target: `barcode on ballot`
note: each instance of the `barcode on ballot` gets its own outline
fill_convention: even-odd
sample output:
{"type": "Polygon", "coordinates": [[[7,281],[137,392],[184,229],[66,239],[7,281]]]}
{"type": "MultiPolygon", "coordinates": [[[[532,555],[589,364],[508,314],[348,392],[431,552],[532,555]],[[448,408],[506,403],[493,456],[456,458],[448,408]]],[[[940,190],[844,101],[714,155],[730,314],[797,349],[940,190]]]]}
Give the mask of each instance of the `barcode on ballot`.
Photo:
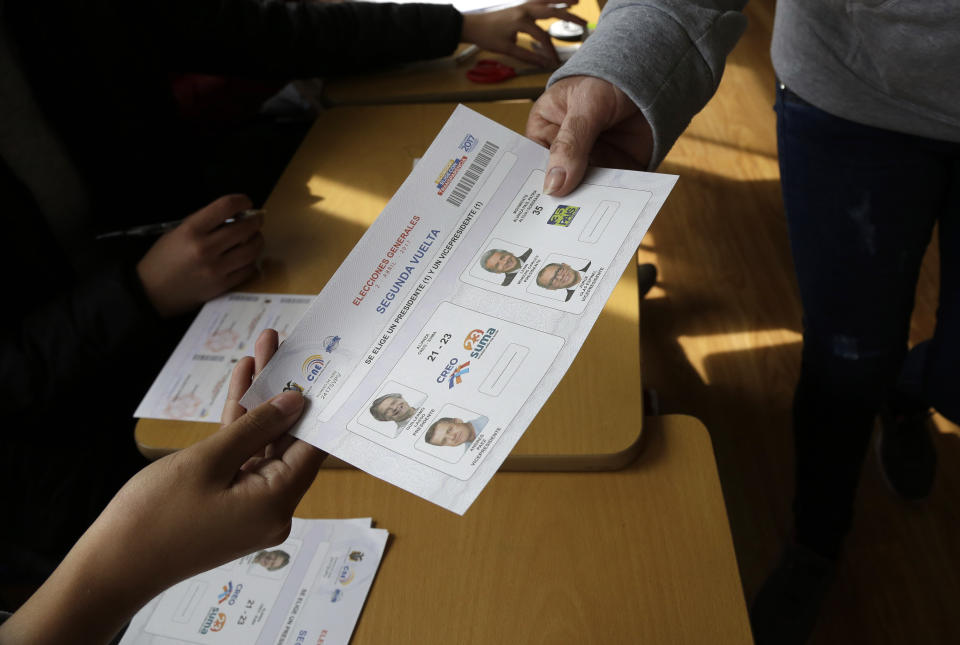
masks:
{"type": "Polygon", "coordinates": [[[499,149],[499,146],[489,141],[485,141],[481,148],[465,173],[445,200],[449,203],[457,207],[461,206],[465,198],[473,188],[499,149]]]}

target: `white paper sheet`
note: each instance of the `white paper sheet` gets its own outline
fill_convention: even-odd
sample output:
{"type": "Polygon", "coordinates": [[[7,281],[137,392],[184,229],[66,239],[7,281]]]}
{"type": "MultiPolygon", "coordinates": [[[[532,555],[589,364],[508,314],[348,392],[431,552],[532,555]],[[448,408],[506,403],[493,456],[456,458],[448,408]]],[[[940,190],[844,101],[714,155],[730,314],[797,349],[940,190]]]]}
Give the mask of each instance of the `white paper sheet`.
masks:
{"type": "Polygon", "coordinates": [[[301,645],[321,642],[325,645],[347,645],[382,558],[388,534],[387,530],[370,528],[371,519],[341,520],[308,520],[294,518],[290,536],[283,544],[243,557],[179,583],[152,600],[136,614],[121,641],[121,645],[170,645],[177,643],[248,645],[301,645]]]}
{"type": "Polygon", "coordinates": [[[541,193],[548,153],[540,146],[460,105],[374,224],[366,232],[242,400],[249,409],[293,383],[302,386],[309,405],[294,434],[362,469],[462,515],[509,453],[568,368],[653,219],[675,183],[677,176],[592,168],[579,189],[560,200],[541,193]],[[331,336],[341,339],[333,349],[324,345],[331,336]],[[381,420],[386,409],[395,420],[381,420]]]}
{"type": "Polygon", "coordinates": [[[268,327],[277,330],[282,342],[314,299],[312,295],[240,293],[236,292],[214,299],[202,308],[135,412],[135,417],[195,421],[219,422],[226,398],[230,376],[235,363],[241,358],[253,354],[253,345],[262,330],[268,327]]]}

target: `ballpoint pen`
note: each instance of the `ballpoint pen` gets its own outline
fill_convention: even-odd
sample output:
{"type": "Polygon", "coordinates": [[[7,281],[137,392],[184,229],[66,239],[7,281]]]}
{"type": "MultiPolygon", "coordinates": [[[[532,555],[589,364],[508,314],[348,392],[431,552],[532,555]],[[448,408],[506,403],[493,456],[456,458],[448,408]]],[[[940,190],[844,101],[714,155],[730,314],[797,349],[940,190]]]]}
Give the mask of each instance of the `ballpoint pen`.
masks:
{"type": "MultiPolygon", "coordinates": [[[[95,239],[99,240],[123,237],[146,237],[162,235],[174,229],[181,224],[184,220],[177,220],[137,226],[127,229],[103,233],[96,236],[95,239]]],[[[266,211],[262,209],[246,209],[223,221],[223,225],[228,225],[243,221],[251,217],[259,215],[264,215],[266,211]]]]}
{"type": "Polygon", "coordinates": [[[479,51],[479,46],[472,44],[461,52],[454,56],[454,62],[458,65],[468,60],[479,51]]]}

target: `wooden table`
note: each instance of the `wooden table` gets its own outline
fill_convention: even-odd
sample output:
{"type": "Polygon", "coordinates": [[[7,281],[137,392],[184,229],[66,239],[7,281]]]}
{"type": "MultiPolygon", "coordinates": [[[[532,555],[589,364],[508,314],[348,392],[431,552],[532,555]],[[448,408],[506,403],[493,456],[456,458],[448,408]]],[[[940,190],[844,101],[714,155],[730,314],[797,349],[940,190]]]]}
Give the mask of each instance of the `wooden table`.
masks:
{"type": "MultiPolygon", "coordinates": [[[[466,73],[480,58],[489,58],[503,62],[519,70],[532,69],[532,65],[505,55],[480,52],[461,64],[455,64],[453,57],[411,64],[374,73],[325,80],[321,100],[328,106],[440,102],[458,102],[518,99],[536,99],[543,91],[553,70],[521,75],[500,83],[490,84],[478,84],[466,79],[466,73]]],[[[596,22],[600,12],[597,0],[582,0],[579,4],[571,8],[571,12],[591,22],[596,22]]],[[[555,20],[538,20],[539,25],[545,29],[555,20]]],[[[556,46],[570,45],[558,40],[553,40],[556,46]]],[[[530,42],[525,34],[520,42],[530,42]]],[[[462,51],[466,46],[462,44],[458,51],[462,51]]]]}
{"type": "MultiPolygon", "coordinates": [[[[414,159],[422,155],[454,108],[451,104],[376,106],[332,109],[321,114],[266,203],[265,249],[262,276],[240,288],[247,292],[318,293],[411,170],[414,159]]],[[[575,362],[502,467],[508,470],[599,470],[621,468],[639,454],[643,414],[639,346],[639,304],[635,271],[631,266],[620,280],[575,362]]],[[[146,456],[154,458],[191,444],[217,429],[214,424],[142,419],[136,426],[136,444],[146,456]]],[[[522,133],[530,102],[482,103],[470,107],[522,133]]]]}
{"type": "Polygon", "coordinates": [[[352,645],[392,643],[425,645],[490,644],[736,644],[753,642],[710,439],[704,426],[690,416],[649,417],[647,446],[640,459],[621,471],[602,473],[498,473],[463,518],[358,471],[322,471],[297,510],[299,517],[373,517],[377,525],[390,531],[392,537],[353,638],[352,645]]]}

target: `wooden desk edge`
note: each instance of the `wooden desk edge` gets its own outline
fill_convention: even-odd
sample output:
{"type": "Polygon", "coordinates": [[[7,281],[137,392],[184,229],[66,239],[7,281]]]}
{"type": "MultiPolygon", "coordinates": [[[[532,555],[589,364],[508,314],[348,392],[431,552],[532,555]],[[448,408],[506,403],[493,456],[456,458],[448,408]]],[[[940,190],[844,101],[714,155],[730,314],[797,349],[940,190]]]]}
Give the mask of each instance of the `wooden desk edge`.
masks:
{"type": "MultiPolygon", "coordinates": [[[[510,454],[498,470],[506,472],[518,472],[609,471],[622,469],[637,459],[643,449],[645,432],[641,431],[633,442],[620,451],[611,453],[583,455],[538,455],[510,454]]],[[[135,439],[138,450],[146,459],[153,461],[175,452],[178,448],[159,447],[145,444],[135,432],[135,439]]],[[[331,455],[324,460],[323,468],[353,468],[353,466],[331,455]]],[[[644,425],[650,420],[645,418],[644,425]]]]}

